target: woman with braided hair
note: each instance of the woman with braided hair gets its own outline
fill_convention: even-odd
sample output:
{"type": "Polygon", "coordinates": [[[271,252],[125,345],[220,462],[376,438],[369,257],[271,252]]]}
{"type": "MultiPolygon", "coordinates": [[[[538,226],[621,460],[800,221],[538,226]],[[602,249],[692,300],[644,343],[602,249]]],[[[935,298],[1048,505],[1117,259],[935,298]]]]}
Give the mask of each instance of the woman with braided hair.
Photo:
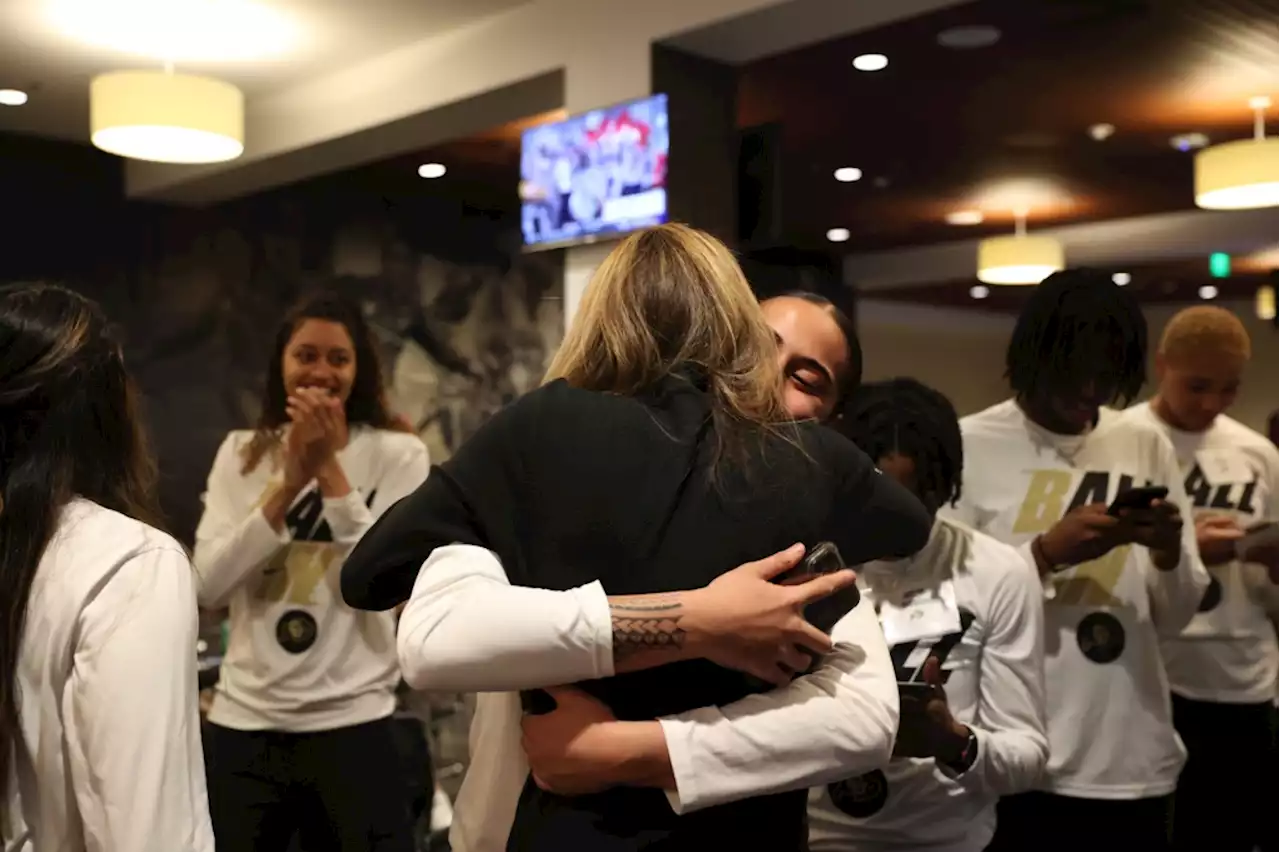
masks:
{"type": "Polygon", "coordinates": [[[66,289],[36,285],[0,291],[0,586],[5,591],[0,617],[0,847],[11,852],[79,852],[86,849],[116,852],[213,852],[197,703],[195,573],[181,545],[158,528],[154,464],[142,436],[134,386],[98,306],[66,289]]]}
{"type": "MultiPolygon", "coordinates": [[[[982,851],[994,833],[996,798],[1030,788],[1043,768],[1048,751],[1043,719],[1043,613],[1040,586],[1016,550],[955,521],[935,518],[930,539],[921,551],[904,559],[872,561],[860,567],[859,588],[878,613],[889,645],[900,692],[901,713],[893,760],[884,768],[812,789],[809,797],[810,849],[814,852],[863,852],[909,848],[966,852],[982,851]]],[[[944,395],[912,379],[902,378],[862,386],[846,406],[838,428],[878,463],[880,469],[912,491],[932,514],[961,497],[963,450],[956,410],[944,395]]]]}

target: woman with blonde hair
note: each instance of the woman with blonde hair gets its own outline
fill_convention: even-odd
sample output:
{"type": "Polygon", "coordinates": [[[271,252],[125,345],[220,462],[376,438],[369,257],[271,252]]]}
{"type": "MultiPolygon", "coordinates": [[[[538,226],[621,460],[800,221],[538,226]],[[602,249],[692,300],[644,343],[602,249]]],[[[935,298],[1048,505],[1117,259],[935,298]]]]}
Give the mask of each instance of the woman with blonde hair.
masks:
{"type": "MultiPolygon", "coordinates": [[[[543,386],[500,412],[408,498],[391,509],[352,556],[342,579],[346,600],[372,609],[393,606],[413,589],[398,635],[405,679],[418,688],[506,693],[578,682],[580,689],[549,689],[558,707],[547,716],[583,759],[621,773],[595,782],[547,764],[523,785],[506,848],[515,850],[765,848],[782,852],[805,849],[805,786],[887,761],[896,727],[896,693],[886,648],[871,614],[850,607],[838,590],[852,582],[852,572],[839,572],[796,587],[769,582],[803,555],[801,547],[762,563],[742,564],[797,542],[833,541],[850,562],[914,552],[924,543],[930,524],[922,506],[845,439],[813,422],[794,423],[784,407],[775,338],[730,252],[706,233],[669,224],[624,239],[599,268],[543,386]],[[798,615],[799,607],[822,598],[819,623],[849,623],[858,644],[836,635],[836,651],[813,672],[797,645],[825,654],[833,642],[798,615]],[[710,763],[692,757],[718,751],[723,760],[741,759],[736,777],[712,779],[710,763]],[[584,634],[603,634],[609,653],[573,653],[584,634]],[[403,570],[426,555],[421,573],[403,570]],[[594,630],[579,629],[585,612],[594,630]]],[[[547,751],[563,751],[543,736],[547,751]]]]}

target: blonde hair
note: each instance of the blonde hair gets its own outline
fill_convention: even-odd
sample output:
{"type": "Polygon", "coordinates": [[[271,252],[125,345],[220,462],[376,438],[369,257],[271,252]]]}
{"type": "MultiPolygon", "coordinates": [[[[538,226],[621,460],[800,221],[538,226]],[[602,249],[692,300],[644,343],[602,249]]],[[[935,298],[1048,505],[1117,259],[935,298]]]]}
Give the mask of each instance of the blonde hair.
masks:
{"type": "Polygon", "coordinates": [[[1233,313],[1220,307],[1203,305],[1184,309],[1171,318],[1164,329],[1159,344],[1159,353],[1167,359],[1177,360],[1184,357],[1210,354],[1246,361],[1251,357],[1251,341],[1243,324],[1233,313]]]}
{"type": "Polygon", "coordinates": [[[742,271],[729,250],[711,235],[681,224],[667,224],[632,234],[613,249],[596,271],[586,289],[579,310],[549,368],[545,382],[563,379],[574,387],[621,395],[634,395],[652,387],[687,364],[695,366],[705,375],[719,444],[718,453],[746,448],[742,440],[752,427],[774,430],[791,420],[783,401],[782,376],[776,362],[776,340],[742,271]]]}

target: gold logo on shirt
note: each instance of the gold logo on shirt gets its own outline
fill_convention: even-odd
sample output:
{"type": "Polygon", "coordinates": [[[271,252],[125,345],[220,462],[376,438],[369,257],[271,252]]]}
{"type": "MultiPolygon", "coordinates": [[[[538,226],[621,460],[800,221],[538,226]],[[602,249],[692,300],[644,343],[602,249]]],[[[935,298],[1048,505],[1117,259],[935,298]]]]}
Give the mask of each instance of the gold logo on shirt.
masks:
{"type": "MultiPolygon", "coordinates": [[[[1110,491],[1110,474],[1106,472],[1087,472],[1074,489],[1075,475],[1071,472],[1057,469],[1033,470],[1012,529],[1013,535],[1036,535],[1046,532],[1069,511],[1081,505],[1098,502],[1107,502],[1110,491]]],[[[1054,604],[1098,607],[1124,605],[1114,592],[1126,565],[1131,546],[1123,544],[1097,559],[1077,565],[1073,571],[1054,576],[1055,593],[1054,604]]],[[[1117,493],[1132,486],[1132,477],[1122,476],[1117,493]]]]}
{"type": "Polygon", "coordinates": [[[324,542],[292,542],[271,559],[254,591],[254,597],[259,601],[273,603],[286,602],[293,605],[316,605],[315,590],[328,575],[337,558],[333,544],[324,542]]]}

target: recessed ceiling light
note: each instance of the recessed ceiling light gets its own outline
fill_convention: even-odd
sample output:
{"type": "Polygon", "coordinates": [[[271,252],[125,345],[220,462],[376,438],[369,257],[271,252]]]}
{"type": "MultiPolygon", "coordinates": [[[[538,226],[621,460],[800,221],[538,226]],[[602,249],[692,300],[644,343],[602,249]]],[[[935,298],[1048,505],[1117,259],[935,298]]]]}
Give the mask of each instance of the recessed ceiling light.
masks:
{"type": "Polygon", "coordinates": [[[1209,139],[1205,134],[1197,132],[1181,134],[1175,136],[1170,139],[1170,145],[1176,149],[1185,152],[1205,147],[1209,143],[1209,139]]]}
{"type": "Polygon", "coordinates": [[[1109,138],[1115,133],[1115,129],[1114,125],[1107,123],[1099,123],[1089,127],[1089,135],[1096,141],[1103,141],[1109,138]]]}
{"type": "Polygon", "coordinates": [[[844,182],[854,182],[860,180],[862,176],[862,170],[854,167],[842,167],[835,170],[834,176],[837,181],[844,182]]]}
{"type": "Polygon", "coordinates": [[[425,179],[432,179],[439,178],[445,175],[447,170],[443,164],[437,163],[427,163],[419,166],[418,171],[418,175],[425,179]]]}
{"type": "Polygon", "coordinates": [[[889,64],[888,58],[881,54],[865,54],[855,57],[852,63],[853,67],[859,71],[872,72],[882,70],[889,64]]]}
{"type": "Polygon", "coordinates": [[[834,242],[842,242],[847,241],[850,237],[850,233],[848,229],[842,228],[834,228],[827,231],[826,236],[829,241],[834,242]]]}
{"type": "Polygon", "coordinates": [[[28,100],[28,96],[26,92],[15,89],[0,89],[0,105],[7,106],[20,106],[26,104],[28,100]]]}
{"type": "Polygon", "coordinates": [[[984,214],[979,210],[961,210],[946,214],[945,221],[949,224],[959,226],[964,226],[981,224],[984,220],[984,214]]]}
{"type": "Polygon", "coordinates": [[[1001,38],[1001,32],[997,27],[986,25],[970,25],[950,28],[939,33],[936,40],[940,46],[956,49],[971,49],[987,47],[996,43],[1001,38]]]}
{"type": "Polygon", "coordinates": [[[1219,293],[1218,288],[1214,285],[1204,285],[1199,288],[1198,293],[1199,297],[1203,300],[1211,300],[1217,297],[1219,293]]]}
{"type": "Polygon", "coordinates": [[[979,284],[970,288],[969,293],[972,298],[979,300],[987,298],[990,294],[990,290],[987,286],[979,284]]]}
{"type": "Polygon", "coordinates": [[[1125,286],[1131,283],[1132,277],[1130,273],[1124,272],[1117,272],[1112,275],[1112,280],[1115,285],[1120,286],[1125,286]]]}

